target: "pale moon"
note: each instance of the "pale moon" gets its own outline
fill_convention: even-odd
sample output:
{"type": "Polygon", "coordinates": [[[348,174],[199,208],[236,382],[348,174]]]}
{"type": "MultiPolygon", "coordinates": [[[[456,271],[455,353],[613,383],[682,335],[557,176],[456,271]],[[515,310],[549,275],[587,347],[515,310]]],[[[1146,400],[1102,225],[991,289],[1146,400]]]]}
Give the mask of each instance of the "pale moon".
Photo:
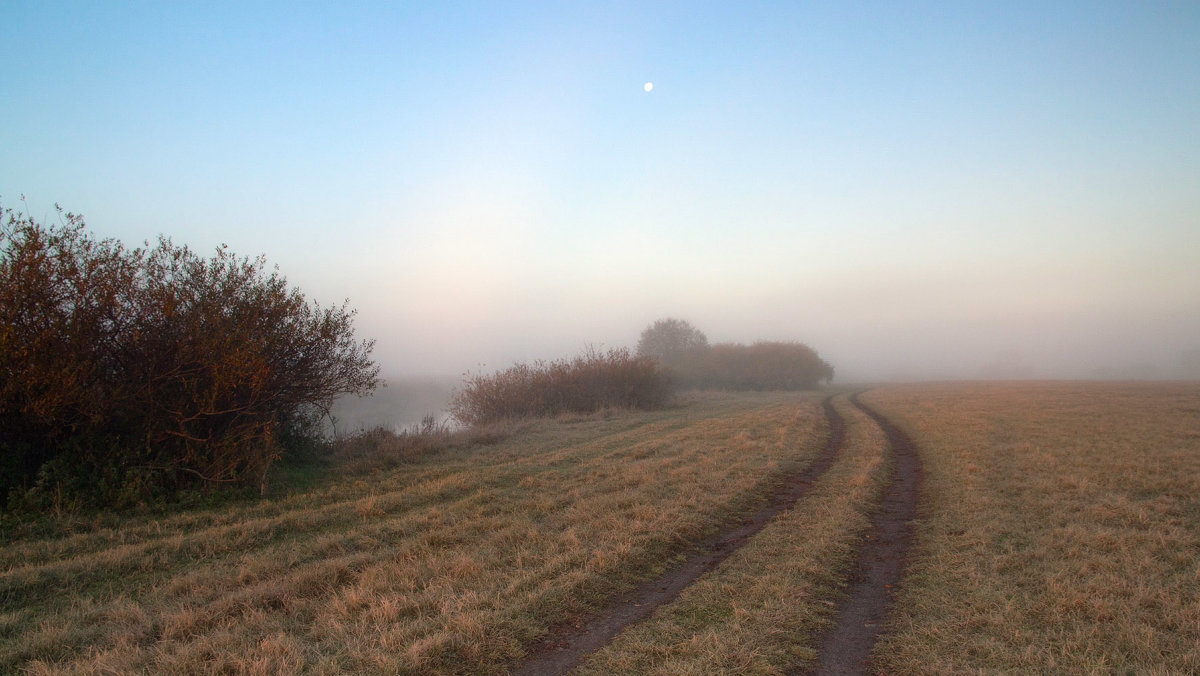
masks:
{"type": "Polygon", "coordinates": [[[653,87],[654,86],[652,82],[646,82],[643,87],[646,92],[648,92],[652,91],[653,87]]]}

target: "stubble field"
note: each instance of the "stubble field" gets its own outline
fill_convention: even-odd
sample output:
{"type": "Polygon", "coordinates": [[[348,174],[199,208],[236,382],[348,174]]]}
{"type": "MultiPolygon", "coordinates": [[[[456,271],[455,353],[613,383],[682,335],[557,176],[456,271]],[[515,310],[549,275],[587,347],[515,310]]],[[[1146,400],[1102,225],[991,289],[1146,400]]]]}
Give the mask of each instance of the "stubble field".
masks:
{"type": "MultiPolygon", "coordinates": [[[[454,448],[406,465],[327,482],[257,502],[90,524],[77,518],[4,532],[0,554],[0,671],[50,673],[507,673],[561,647],[546,641],[603,621],[617,598],[669,574],[715,538],[780,499],[779,487],[818,461],[836,426],[838,440],[828,466],[804,480],[763,528],[639,622],[624,626],[607,645],[579,657],[576,673],[794,673],[826,662],[859,556],[895,478],[896,450],[879,425],[841,393],[822,409],[825,393],[695,394],[671,410],[530,422],[499,443],[454,448]]],[[[883,386],[861,394],[859,400],[908,434],[923,471],[899,583],[891,589],[869,669],[888,673],[1037,672],[1197,672],[1200,664],[1200,384],[1018,383],[883,386]]]]}
{"type": "Polygon", "coordinates": [[[876,648],[884,670],[894,672],[982,670],[1072,673],[1200,673],[1200,384],[1062,384],[1048,383],[893,387],[870,392],[863,397],[908,430],[921,448],[928,485],[908,580],[899,593],[895,631],[876,648]]]}

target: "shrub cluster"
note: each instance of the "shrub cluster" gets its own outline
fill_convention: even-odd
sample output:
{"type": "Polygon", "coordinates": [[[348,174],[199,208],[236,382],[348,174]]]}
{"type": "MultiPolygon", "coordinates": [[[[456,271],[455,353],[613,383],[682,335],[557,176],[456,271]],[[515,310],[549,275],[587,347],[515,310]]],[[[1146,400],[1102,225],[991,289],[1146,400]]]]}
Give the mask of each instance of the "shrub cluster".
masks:
{"type": "Polygon", "coordinates": [[[815,388],[823,381],[830,381],[833,377],[833,368],[808,346],[797,342],[757,342],[751,345],[726,343],[713,345],[705,349],[692,352],[671,370],[681,387],[722,389],[727,390],[798,390],[815,388]]]}
{"type": "Polygon", "coordinates": [[[434,415],[426,415],[419,425],[397,430],[380,425],[335,438],[329,445],[330,457],[343,472],[354,474],[382,468],[389,468],[412,461],[450,446],[454,442],[455,432],[448,424],[438,422],[434,415]]]}
{"type": "Polygon", "coordinates": [[[671,380],[652,358],[632,356],[626,349],[615,349],[604,353],[592,350],[571,360],[516,365],[490,376],[470,375],[452,398],[449,409],[452,416],[463,424],[475,425],[522,417],[553,416],[565,413],[590,413],[607,407],[651,409],[664,407],[671,394],[671,380]]]}
{"type": "Polygon", "coordinates": [[[212,483],[265,485],[267,471],[287,439],[310,439],[336,394],[365,394],[376,386],[378,369],[369,358],[374,343],[355,341],[348,307],[321,308],[288,285],[277,270],[267,273],[264,259],[239,258],[223,247],[207,260],[163,237],[154,247],[128,249],[115,240],[90,237],[80,216],[60,213],[60,224],[47,226],[5,208],[0,226],[0,497],[52,490],[109,504],[141,499],[147,493],[212,483]]]}

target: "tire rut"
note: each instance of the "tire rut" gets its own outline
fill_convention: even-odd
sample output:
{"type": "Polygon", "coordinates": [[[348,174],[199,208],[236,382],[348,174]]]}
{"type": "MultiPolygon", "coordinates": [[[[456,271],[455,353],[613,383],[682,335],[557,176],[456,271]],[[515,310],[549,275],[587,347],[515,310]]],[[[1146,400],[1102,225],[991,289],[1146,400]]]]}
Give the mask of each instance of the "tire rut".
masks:
{"type": "Polygon", "coordinates": [[[825,675],[866,673],[871,669],[870,654],[882,632],[892,606],[893,592],[903,573],[908,549],[912,536],[910,523],[917,515],[916,507],[922,476],[919,458],[911,439],[883,416],[860,402],[857,393],[850,397],[851,403],[874,421],[886,435],[892,458],[887,487],[862,544],[857,562],[849,577],[848,597],[836,608],[836,625],[822,637],[818,651],[818,661],[816,667],[796,673],[825,675]]]}
{"type": "Polygon", "coordinates": [[[740,525],[720,532],[699,545],[681,564],[661,576],[617,597],[595,617],[580,626],[569,624],[554,628],[511,673],[517,676],[554,675],[566,673],[591,653],[605,646],[626,627],[647,617],[658,607],[671,601],[703,574],[713,569],[744,545],[776,515],[794,505],[834,462],[842,445],[844,434],[844,421],[832,404],[834,395],[830,395],[821,403],[831,432],[819,455],[807,466],[786,476],[765,507],[741,521],[740,525]]]}

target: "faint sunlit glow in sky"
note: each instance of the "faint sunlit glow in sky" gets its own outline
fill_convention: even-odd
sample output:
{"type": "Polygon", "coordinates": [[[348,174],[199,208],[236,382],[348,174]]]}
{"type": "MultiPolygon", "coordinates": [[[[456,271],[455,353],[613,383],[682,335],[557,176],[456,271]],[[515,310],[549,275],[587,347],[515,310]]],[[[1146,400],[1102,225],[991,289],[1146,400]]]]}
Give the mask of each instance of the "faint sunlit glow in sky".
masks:
{"type": "Polygon", "coordinates": [[[0,203],[50,217],[54,201],[86,216],[95,233],[137,243],[163,233],[203,251],[224,241],[241,254],[263,253],[308,294],[328,304],[349,298],[386,371],[396,374],[447,373],[575,353],[585,345],[626,346],[656,317],[685,316],[715,340],[798,339],[815,346],[846,378],[1200,376],[1200,256],[1200,7],[1194,3],[703,4],[367,3],[319,8],[282,3],[210,5],[14,2],[0,7],[6,38],[0,73],[0,203]]]}

